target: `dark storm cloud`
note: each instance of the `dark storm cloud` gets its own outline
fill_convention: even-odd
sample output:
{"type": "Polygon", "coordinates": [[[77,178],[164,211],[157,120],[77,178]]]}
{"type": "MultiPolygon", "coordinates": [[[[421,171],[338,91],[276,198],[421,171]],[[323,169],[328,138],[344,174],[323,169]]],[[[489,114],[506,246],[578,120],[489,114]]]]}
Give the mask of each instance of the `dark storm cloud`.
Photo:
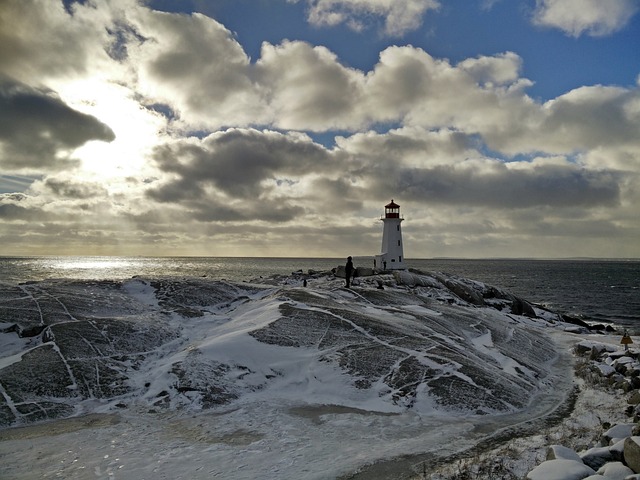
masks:
{"type": "Polygon", "coordinates": [[[301,176],[314,172],[333,169],[332,160],[327,151],[310,141],[274,132],[261,132],[254,130],[233,129],[211,135],[201,142],[196,143],[184,141],[160,147],[156,150],[155,159],[160,169],[167,173],[173,174],[178,177],[152,193],[155,199],[169,201],[200,197],[207,187],[212,187],[234,198],[249,199],[259,197],[265,190],[264,181],[271,180],[276,183],[278,179],[301,176]]]}
{"type": "Polygon", "coordinates": [[[526,208],[540,206],[553,206],[561,208],[576,206],[588,207],[601,206],[612,207],[619,204],[621,191],[617,174],[591,171],[573,165],[542,165],[529,168],[511,168],[498,162],[477,162],[469,165],[443,165],[425,169],[400,169],[396,171],[387,169],[375,178],[375,188],[385,191],[403,192],[403,197],[415,200],[427,200],[434,203],[458,205],[481,206],[496,208],[526,208]]]}
{"type": "Polygon", "coordinates": [[[27,170],[60,170],[74,161],[65,157],[64,152],[78,147],[91,140],[100,140],[109,142],[115,139],[114,131],[94,117],[72,109],[50,91],[46,90],[39,90],[5,77],[0,80],[0,162],[4,168],[14,171],[27,170]]]}
{"type": "Polygon", "coordinates": [[[169,175],[169,179],[159,186],[148,191],[148,196],[156,201],[178,203],[189,212],[191,217],[199,221],[242,221],[259,220],[279,223],[289,221],[304,213],[304,209],[280,193],[279,189],[295,185],[299,178],[315,172],[332,171],[335,167],[333,160],[326,150],[304,137],[285,135],[275,132],[234,129],[214,134],[201,141],[187,140],[165,145],[157,149],[154,158],[160,169],[169,175]]]}

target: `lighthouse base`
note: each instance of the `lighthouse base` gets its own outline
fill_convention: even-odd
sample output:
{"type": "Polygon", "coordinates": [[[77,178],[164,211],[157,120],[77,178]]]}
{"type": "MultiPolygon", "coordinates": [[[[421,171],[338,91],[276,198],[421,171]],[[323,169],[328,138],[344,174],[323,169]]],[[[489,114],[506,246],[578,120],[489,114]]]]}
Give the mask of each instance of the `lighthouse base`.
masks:
{"type": "Polygon", "coordinates": [[[383,270],[402,270],[406,268],[402,258],[400,257],[393,257],[387,254],[374,255],[374,269],[383,270]]]}

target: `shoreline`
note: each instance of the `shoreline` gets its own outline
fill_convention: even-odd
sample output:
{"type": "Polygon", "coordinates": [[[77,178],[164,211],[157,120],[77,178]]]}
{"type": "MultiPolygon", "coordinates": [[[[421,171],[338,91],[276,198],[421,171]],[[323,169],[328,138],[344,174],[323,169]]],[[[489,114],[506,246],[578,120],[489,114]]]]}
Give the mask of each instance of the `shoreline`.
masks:
{"type": "MultiPolygon", "coordinates": [[[[574,366],[569,348],[581,336],[564,331],[568,326],[546,311],[537,320],[513,312],[517,297],[480,283],[425,273],[417,287],[418,278],[362,277],[353,289],[344,289],[342,279],[331,277],[314,278],[306,288],[295,275],[260,286],[193,277],[187,282],[174,281],[156,282],[138,278],[126,282],[127,288],[75,282],[24,286],[38,296],[43,286],[49,298],[59,299],[61,314],[70,316],[65,323],[51,323],[55,334],[68,325],[84,326],[86,320],[72,317],[73,310],[101,312],[99,298],[106,310],[116,307],[136,318],[143,309],[150,318],[167,323],[163,329],[180,328],[180,343],[171,341],[150,355],[145,367],[155,376],[143,378],[128,369],[138,390],[111,403],[89,398],[75,411],[112,412],[112,416],[80,416],[26,427],[0,443],[0,452],[7,453],[12,471],[22,474],[21,453],[27,440],[33,449],[52,449],[41,457],[38,471],[47,472],[44,460],[60,456],[68,463],[73,455],[89,468],[108,465],[96,449],[101,444],[111,444],[128,474],[149,474],[154,465],[146,460],[160,453],[173,459],[167,469],[193,471],[188,456],[193,455],[223,478],[243,479],[269,466],[273,478],[281,478],[281,473],[331,472],[331,478],[352,479],[411,478],[422,471],[491,451],[509,442],[553,427],[572,414],[581,394],[576,392],[574,366]],[[497,397],[495,403],[474,404],[465,397],[469,389],[454,390],[447,399],[455,401],[461,410],[434,403],[422,393],[440,384],[432,383],[401,400],[420,401],[417,406],[408,403],[399,415],[373,414],[370,412],[398,410],[399,404],[382,404],[377,390],[352,388],[363,371],[352,371],[348,381],[344,369],[327,370],[328,363],[315,360],[302,370],[299,363],[310,361],[311,347],[320,360],[340,347],[345,356],[364,343],[392,357],[371,382],[398,380],[384,390],[388,396],[408,383],[399,373],[399,361],[415,359],[405,374],[417,375],[421,384],[446,380],[463,365],[480,366],[483,389],[470,379],[465,385],[479,393],[476,402],[513,387],[511,396],[497,397]],[[276,389],[249,389],[230,404],[231,409],[197,410],[195,403],[217,376],[199,386],[199,374],[212,371],[208,363],[201,364],[206,370],[176,370],[187,354],[198,352],[214,366],[227,359],[220,347],[229,349],[228,366],[216,371],[242,386],[246,375],[261,372],[263,361],[248,363],[248,346],[279,370],[290,364],[285,374],[272,369],[261,373],[276,389]],[[284,471],[280,459],[289,458],[294,440],[296,454],[284,471]],[[341,342],[344,334],[355,340],[319,347],[328,338],[341,342]],[[207,463],[210,451],[216,452],[216,464],[207,463]],[[233,449],[248,444],[251,455],[233,449]],[[276,385],[285,378],[286,393],[276,385]],[[155,377],[173,373],[170,381],[155,377]],[[67,452],[54,452],[62,442],[67,452]],[[241,477],[232,475],[235,469],[243,469],[241,477]],[[436,361],[446,357],[446,368],[436,361]],[[154,377],[157,384],[144,385],[154,377]],[[335,444],[346,446],[336,452],[335,444]],[[52,435],[47,426],[57,428],[52,435]]],[[[372,369],[378,368],[375,357],[366,357],[372,369]]],[[[443,383],[438,392],[448,391],[450,383],[443,383]]],[[[69,473],[69,466],[57,467],[62,474],[69,473]]],[[[125,319],[112,312],[116,324],[125,319]]],[[[344,356],[356,366],[363,362],[344,356]]]]}

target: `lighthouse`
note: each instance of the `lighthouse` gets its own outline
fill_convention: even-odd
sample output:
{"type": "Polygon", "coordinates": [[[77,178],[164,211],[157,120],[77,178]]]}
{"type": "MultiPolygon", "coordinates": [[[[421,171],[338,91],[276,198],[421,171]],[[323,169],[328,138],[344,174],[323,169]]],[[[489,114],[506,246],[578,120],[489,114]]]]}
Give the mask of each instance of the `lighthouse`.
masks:
{"type": "Polygon", "coordinates": [[[381,219],[383,223],[383,232],[381,253],[375,256],[374,264],[376,268],[386,270],[405,269],[404,261],[401,223],[403,219],[400,214],[400,206],[392,200],[389,204],[385,205],[385,211],[384,215],[381,219]]]}

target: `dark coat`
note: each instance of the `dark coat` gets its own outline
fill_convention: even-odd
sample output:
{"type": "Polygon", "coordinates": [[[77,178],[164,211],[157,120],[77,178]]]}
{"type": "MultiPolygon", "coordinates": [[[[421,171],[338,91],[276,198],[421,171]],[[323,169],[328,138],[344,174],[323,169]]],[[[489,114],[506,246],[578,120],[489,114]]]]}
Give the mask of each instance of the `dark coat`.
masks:
{"type": "Polygon", "coordinates": [[[345,269],[345,273],[347,278],[351,277],[353,273],[354,269],[353,262],[350,260],[346,262],[345,269]]]}

